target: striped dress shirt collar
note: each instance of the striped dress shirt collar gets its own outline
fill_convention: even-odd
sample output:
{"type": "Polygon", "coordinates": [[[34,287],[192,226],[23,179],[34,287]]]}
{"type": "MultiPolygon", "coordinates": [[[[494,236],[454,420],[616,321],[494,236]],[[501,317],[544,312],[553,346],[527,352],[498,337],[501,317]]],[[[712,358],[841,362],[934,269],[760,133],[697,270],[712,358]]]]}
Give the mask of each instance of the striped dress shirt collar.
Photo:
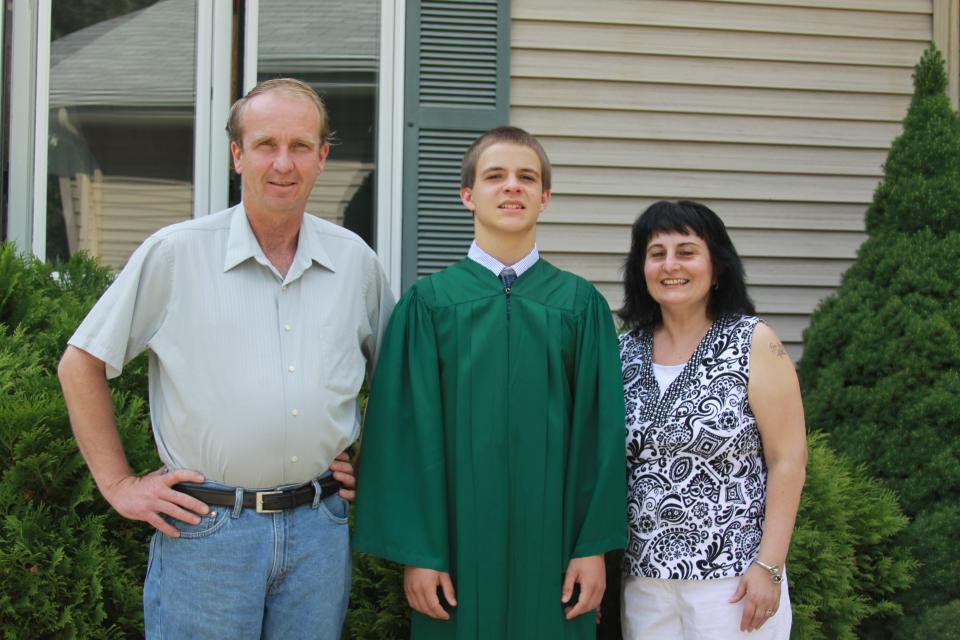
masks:
{"type": "MultiPolygon", "coordinates": [[[[266,257],[250,225],[242,203],[234,207],[231,217],[224,262],[224,272],[229,271],[250,258],[267,267],[276,273],[276,270],[266,257]]],[[[286,278],[280,278],[288,283],[296,279],[315,262],[331,271],[336,272],[334,262],[324,247],[321,235],[313,225],[303,225],[302,220],[297,243],[297,251],[286,278]]]]}
{"type": "Polygon", "coordinates": [[[513,265],[506,265],[487,253],[479,247],[474,239],[468,252],[467,257],[477,263],[491,271],[495,276],[499,276],[503,269],[508,267],[513,269],[517,277],[519,277],[539,260],[539,251],[535,244],[531,252],[513,265]]]}

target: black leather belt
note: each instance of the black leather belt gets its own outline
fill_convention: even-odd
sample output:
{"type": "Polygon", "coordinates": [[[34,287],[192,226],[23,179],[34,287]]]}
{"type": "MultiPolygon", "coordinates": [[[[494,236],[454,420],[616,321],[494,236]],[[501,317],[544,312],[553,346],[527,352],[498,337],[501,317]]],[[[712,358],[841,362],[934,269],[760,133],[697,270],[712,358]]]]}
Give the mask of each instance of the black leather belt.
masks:
{"type": "MultiPolygon", "coordinates": [[[[272,513],[294,508],[314,501],[315,493],[312,483],[285,490],[252,491],[244,490],[242,507],[247,508],[253,508],[259,513],[272,513]]],[[[175,484],[173,489],[194,497],[209,505],[227,506],[232,507],[235,503],[235,494],[233,490],[189,486],[181,484],[175,484]]],[[[328,475],[319,481],[320,487],[320,500],[324,499],[336,493],[341,487],[340,483],[328,475]]]]}

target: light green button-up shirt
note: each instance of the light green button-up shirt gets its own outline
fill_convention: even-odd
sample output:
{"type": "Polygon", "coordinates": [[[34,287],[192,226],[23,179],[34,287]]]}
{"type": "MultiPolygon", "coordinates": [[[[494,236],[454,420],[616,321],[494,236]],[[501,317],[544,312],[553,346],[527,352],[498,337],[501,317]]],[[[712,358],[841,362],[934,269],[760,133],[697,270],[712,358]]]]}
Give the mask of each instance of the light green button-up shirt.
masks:
{"type": "Polygon", "coordinates": [[[334,457],[357,438],[359,430],[357,396],[366,372],[371,372],[394,299],[375,253],[355,234],[306,213],[302,221],[295,258],[285,278],[266,260],[241,206],[165,228],[146,239],[68,342],[105,362],[108,379],[119,375],[124,365],[145,349],[149,350],[150,415],[160,456],[167,467],[198,470],[209,480],[254,489],[304,482],[326,471],[334,457]]]}

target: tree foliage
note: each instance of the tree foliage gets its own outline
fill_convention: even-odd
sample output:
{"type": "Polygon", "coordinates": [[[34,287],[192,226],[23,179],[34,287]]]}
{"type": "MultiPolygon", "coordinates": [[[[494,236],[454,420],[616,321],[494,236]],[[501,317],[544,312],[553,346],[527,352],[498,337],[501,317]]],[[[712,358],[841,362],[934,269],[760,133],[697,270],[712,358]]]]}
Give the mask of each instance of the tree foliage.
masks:
{"type": "MultiPolygon", "coordinates": [[[[960,557],[956,552],[956,540],[960,535],[960,122],[945,93],[946,79],[942,55],[932,46],[916,66],[914,95],[901,135],[893,144],[866,220],[869,236],[835,294],[818,308],[804,337],[805,351],[799,367],[809,424],[830,433],[830,444],[865,467],[897,494],[911,521],[899,540],[922,564],[914,588],[895,597],[907,614],[893,635],[912,639],[922,624],[940,624],[952,616],[953,627],[960,628],[960,557]]],[[[870,637],[890,637],[892,627],[879,620],[866,628],[870,637]]]]}
{"type": "MultiPolygon", "coordinates": [[[[56,267],[18,256],[11,245],[0,246],[0,458],[0,585],[0,636],[7,638],[113,638],[142,636],[142,611],[140,586],[146,561],[147,527],[120,518],[99,496],[73,440],[54,369],[67,339],[87,310],[111,279],[110,272],[82,255],[56,267]]],[[[118,410],[118,426],[133,468],[143,471],[157,466],[141,388],[143,367],[141,362],[125,387],[113,390],[118,410]]]]}

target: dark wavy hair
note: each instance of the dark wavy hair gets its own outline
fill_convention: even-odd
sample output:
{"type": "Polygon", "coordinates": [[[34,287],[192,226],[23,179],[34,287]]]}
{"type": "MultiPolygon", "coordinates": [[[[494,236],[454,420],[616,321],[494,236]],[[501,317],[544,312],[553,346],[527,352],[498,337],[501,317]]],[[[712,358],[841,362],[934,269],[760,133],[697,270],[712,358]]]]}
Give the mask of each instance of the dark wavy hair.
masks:
{"type": "Polygon", "coordinates": [[[631,248],[624,265],[624,305],[617,313],[627,329],[652,329],[661,323],[662,317],[660,306],[651,296],[647,288],[644,270],[647,247],[652,236],[660,232],[692,233],[704,240],[710,253],[716,286],[710,290],[707,312],[711,320],[725,313],[755,315],[755,307],[747,291],[743,265],[720,217],[703,204],[688,200],[674,201],[659,201],[653,204],[637,218],[632,227],[631,248]]]}

